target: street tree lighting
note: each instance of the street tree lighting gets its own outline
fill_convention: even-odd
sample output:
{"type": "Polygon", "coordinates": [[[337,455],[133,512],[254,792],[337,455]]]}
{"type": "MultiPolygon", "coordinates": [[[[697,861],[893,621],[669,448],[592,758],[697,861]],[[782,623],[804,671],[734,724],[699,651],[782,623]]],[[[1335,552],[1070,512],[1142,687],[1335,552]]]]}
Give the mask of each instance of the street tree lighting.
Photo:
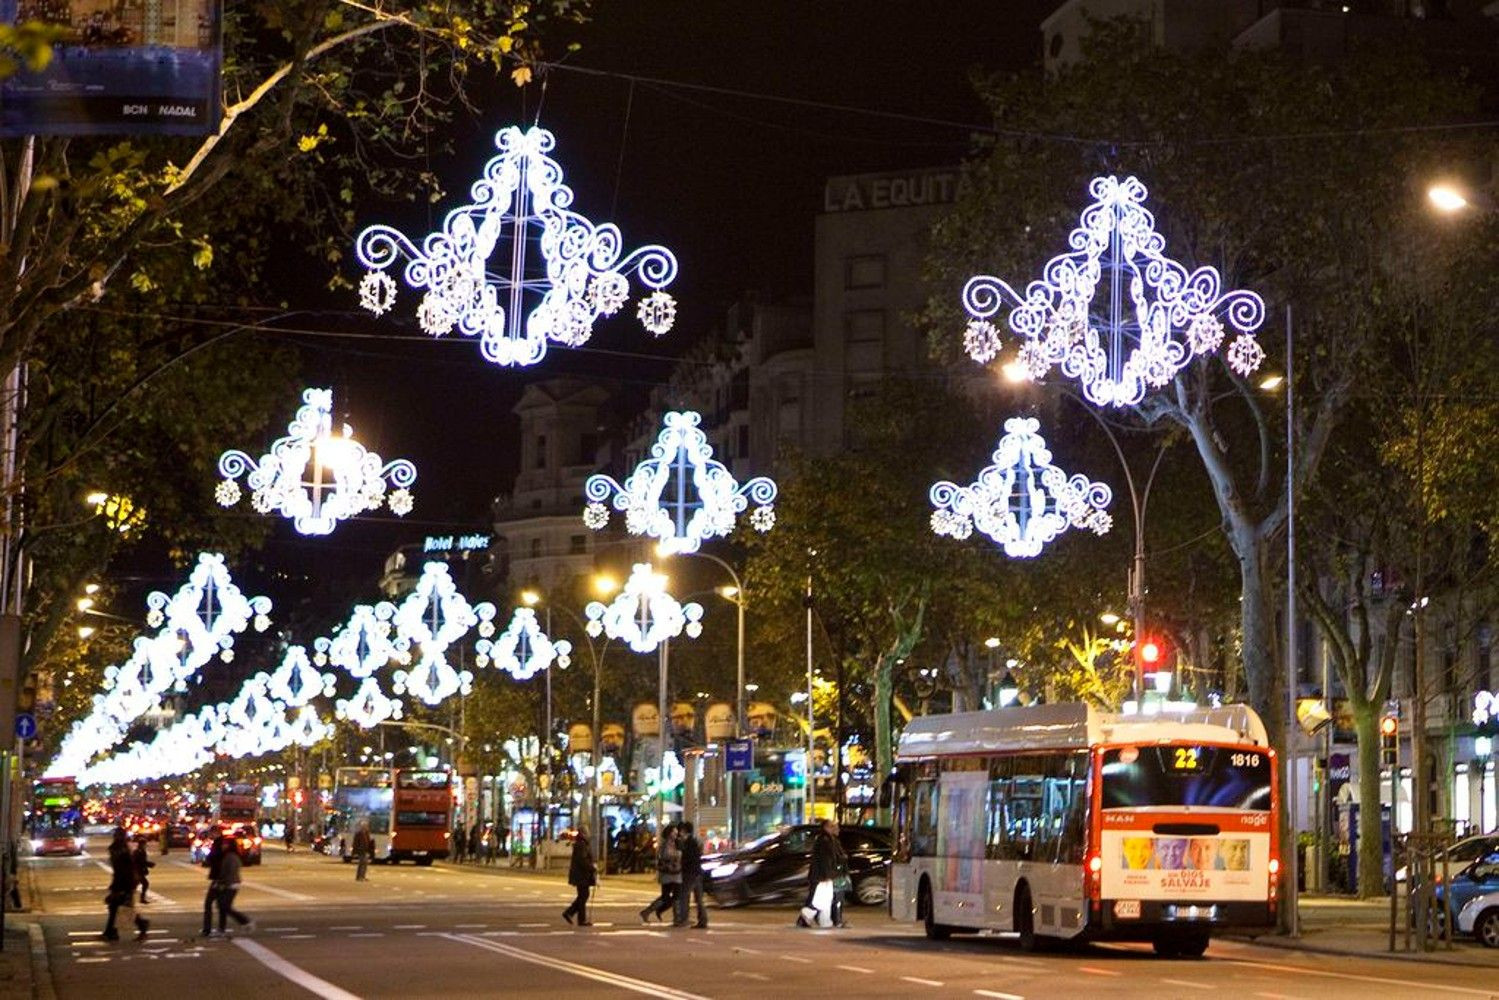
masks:
{"type": "Polygon", "coordinates": [[[84,626],[79,626],[77,630],[78,637],[81,639],[89,639],[96,631],[94,626],[84,626]]]}
{"type": "Polygon", "coordinates": [[[999,703],[1000,707],[1011,707],[1017,703],[1020,691],[1019,683],[1012,671],[1008,670],[1000,680],[998,688],[999,703]]]}
{"type": "Polygon", "coordinates": [[[1116,613],[1110,611],[1106,611],[1099,615],[1101,623],[1110,627],[1118,625],[1121,620],[1120,616],[1116,613]]]}
{"type": "Polygon", "coordinates": [[[1428,189],[1428,198],[1432,205],[1440,211],[1447,213],[1454,213],[1470,207],[1471,203],[1463,190],[1456,186],[1448,183],[1439,183],[1431,185],[1428,189]]]}

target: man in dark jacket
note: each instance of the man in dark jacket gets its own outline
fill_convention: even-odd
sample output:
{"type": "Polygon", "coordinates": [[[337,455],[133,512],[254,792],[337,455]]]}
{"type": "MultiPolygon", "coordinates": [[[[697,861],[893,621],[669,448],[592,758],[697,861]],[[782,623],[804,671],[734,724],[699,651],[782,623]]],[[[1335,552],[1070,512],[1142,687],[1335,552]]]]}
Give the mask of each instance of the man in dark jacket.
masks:
{"type": "MultiPolygon", "coordinates": [[[[108,850],[110,862],[111,879],[105,900],[108,911],[108,917],[103,936],[107,941],[119,941],[119,934],[116,924],[119,911],[122,907],[132,907],[136,883],[136,866],[129,846],[127,832],[122,828],[116,828],[108,850]]],[[[144,939],[149,929],[149,922],[137,914],[134,921],[137,928],[137,940],[144,939]]]]}
{"type": "Polygon", "coordinates": [[[203,904],[203,937],[209,937],[212,931],[213,909],[217,902],[222,868],[222,861],[225,850],[225,835],[220,831],[209,850],[206,861],[208,868],[208,885],[203,904]]]}
{"type": "Polygon", "coordinates": [[[675,903],[675,927],[687,927],[691,900],[695,900],[697,913],[696,928],[708,928],[702,880],[702,844],[695,835],[692,823],[684,821],[678,825],[682,875],[681,884],[675,903]]]}
{"type": "Polygon", "coordinates": [[[815,837],[808,875],[808,896],[798,923],[802,925],[815,925],[818,921],[818,914],[813,902],[817,888],[821,882],[833,882],[832,901],[828,918],[833,925],[844,926],[842,918],[842,893],[837,887],[837,882],[847,877],[848,867],[847,855],[839,839],[839,825],[835,819],[825,819],[815,837]]]}
{"type": "Polygon", "coordinates": [[[590,846],[587,827],[580,825],[573,843],[568,876],[568,883],[576,888],[576,898],[563,913],[563,919],[571,925],[576,914],[578,926],[591,926],[586,909],[591,888],[597,881],[595,864],[590,846]]]}
{"type": "MultiPolygon", "coordinates": [[[[149,887],[149,868],[156,866],[148,857],[144,838],[138,838],[132,856],[136,880],[140,888],[140,902],[144,904],[149,903],[147,896],[149,887]]],[[[162,837],[166,840],[166,834],[164,830],[162,837]]]]}

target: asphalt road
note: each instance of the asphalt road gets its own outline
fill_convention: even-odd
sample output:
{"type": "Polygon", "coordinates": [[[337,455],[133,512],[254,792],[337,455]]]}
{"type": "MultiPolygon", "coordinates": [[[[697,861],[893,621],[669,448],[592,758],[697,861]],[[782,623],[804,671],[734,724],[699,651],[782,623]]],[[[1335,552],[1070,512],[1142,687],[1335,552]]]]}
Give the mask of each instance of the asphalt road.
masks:
{"type": "Polygon", "coordinates": [[[1221,996],[1269,998],[1492,997],[1490,970],[1309,954],[1216,940],[1204,960],[1160,960],[1139,946],[1093,946],[1031,956],[1000,935],[928,943],[918,927],[894,923],[881,911],[851,906],[848,930],[798,930],[791,909],[758,907],[711,911],[709,930],[640,925],[637,912],[655,893],[637,880],[610,880],[598,890],[591,929],[569,928],[559,916],[572,894],[557,876],[457,867],[371,867],[369,882],[355,883],[353,867],[310,853],[267,849],[263,866],[249,867],[236,905],[257,921],[256,933],[216,941],[199,938],[205,871],[190,864],[185,851],[172,851],[152,872],[151,934],[145,942],[106,943],[100,938],[107,873],[102,842],[95,840],[85,858],[31,858],[55,988],[59,998],[323,998],[610,997],[637,995],[671,998],[780,996],[1062,998],[1090,997],[1211,998],[1221,996]]]}

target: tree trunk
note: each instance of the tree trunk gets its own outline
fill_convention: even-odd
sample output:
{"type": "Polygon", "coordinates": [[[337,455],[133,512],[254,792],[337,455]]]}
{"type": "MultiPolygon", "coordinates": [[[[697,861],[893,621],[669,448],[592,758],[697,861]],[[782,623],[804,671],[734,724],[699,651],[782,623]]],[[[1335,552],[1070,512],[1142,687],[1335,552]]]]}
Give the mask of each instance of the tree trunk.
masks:
{"type": "MultiPolygon", "coordinates": [[[[874,684],[874,719],[877,775],[882,783],[889,774],[893,765],[891,706],[893,694],[893,669],[896,658],[892,650],[880,655],[876,665],[874,684]]],[[[888,811],[881,796],[879,813],[881,825],[889,825],[888,811]]]]}
{"type": "Polygon", "coordinates": [[[1373,703],[1356,699],[1352,705],[1357,741],[1359,767],[1358,782],[1360,807],[1358,837],[1357,893],[1361,898],[1380,897],[1384,893],[1382,831],[1380,817],[1380,740],[1376,707],[1373,703]]]}

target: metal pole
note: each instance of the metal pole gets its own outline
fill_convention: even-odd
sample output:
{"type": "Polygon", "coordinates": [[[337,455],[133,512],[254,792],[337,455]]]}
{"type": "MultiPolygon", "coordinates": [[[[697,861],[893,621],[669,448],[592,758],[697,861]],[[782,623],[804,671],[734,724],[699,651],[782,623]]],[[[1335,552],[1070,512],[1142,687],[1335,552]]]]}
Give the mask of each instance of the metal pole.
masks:
{"type": "Polygon", "coordinates": [[[587,638],[594,669],[593,704],[592,720],[593,734],[592,752],[591,756],[593,768],[589,791],[591,806],[589,812],[594,825],[595,855],[597,859],[603,860],[606,838],[604,834],[601,807],[598,794],[599,780],[599,770],[601,763],[601,708],[600,704],[601,692],[601,659],[592,639],[587,638]]]}
{"type": "Polygon", "coordinates": [[[657,789],[658,806],[657,810],[658,834],[664,828],[666,808],[665,794],[663,789],[669,727],[667,696],[669,650],[669,638],[660,644],[658,654],[659,679],[658,696],[658,756],[657,789]]]}
{"type": "MultiPolygon", "coordinates": [[[[746,700],[745,641],[745,616],[744,593],[742,588],[737,595],[736,603],[737,617],[737,648],[736,711],[735,734],[742,739],[745,733],[746,700]]],[[[736,771],[730,774],[731,818],[731,840],[736,846],[743,841],[743,817],[742,813],[743,783],[743,773],[736,771]]]]}
{"type": "Polygon", "coordinates": [[[805,633],[806,638],[807,720],[807,756],[805,766],[806,812],[806,822],[814,822],[816,797],[815,786],[815,741],[814,728],[815,720],[813,690],[813,656],[812,577],[809,573],[807,578],[805,599],[806,615],[805,633]]]}
{"type": "Polygon", "coordinates": [[[1290,844],[1286,898],[1288,906],[1289,932],[1292,937],[1299,936],[1299,898],[1298,875],[1300,867],[1296,817],[1298,802],[1297,761],[1294,751],[1297,729],[1295,709],[1298,677],[1296,635],[1295,465],[1293,320],[1291,305],[1286,305],[1286,363],[1287,367],[1286,420],[1287,462],[1286,466],[1288,583],[1287,588],[1287,639],[1286,740],[1287,780],[1290,803],[1290,844]]]}

